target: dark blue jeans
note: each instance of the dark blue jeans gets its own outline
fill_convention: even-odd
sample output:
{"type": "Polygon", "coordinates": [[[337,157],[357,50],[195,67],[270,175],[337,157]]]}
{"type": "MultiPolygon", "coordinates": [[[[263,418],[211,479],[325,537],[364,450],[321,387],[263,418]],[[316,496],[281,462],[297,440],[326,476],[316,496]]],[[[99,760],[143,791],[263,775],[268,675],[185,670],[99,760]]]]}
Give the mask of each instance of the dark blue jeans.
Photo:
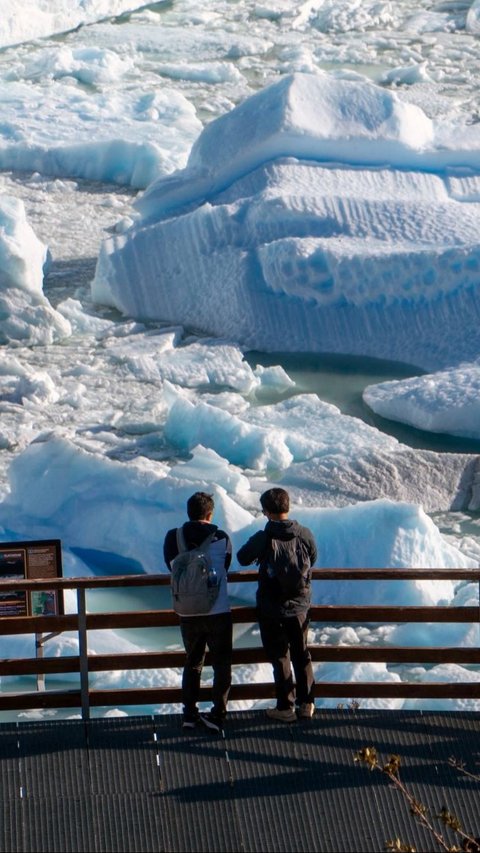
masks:
{"type": "Polygon", "coordinates": [[[274,618],[270,617],[266,618],[259,614],[259,624],[262,642],[269,661],[272,663],[277,702],[277,708],[281,710],[294,709],[295,705],[314,702],[314,679],[310,653],[307,647],[307,639],[309,622],[308,611],[287,617],[274,618]],[[292,665],[295,676],[295,685],[292,674],[292,665]]]}
{"type": "Polygon", "coordinates": [[[180,625],[187,658],[183,672],[182,683],[182,695],[185,715],[195,715],[197,711],[197,704],[199,697],[201,678],[207,647],[210,653],[213,676],[213,715],[224,719],[227,709],[227,704],[231,683],[232,637],[232,621],[231,612],[213,615],[186,617],[181,618],[180,625]]]}

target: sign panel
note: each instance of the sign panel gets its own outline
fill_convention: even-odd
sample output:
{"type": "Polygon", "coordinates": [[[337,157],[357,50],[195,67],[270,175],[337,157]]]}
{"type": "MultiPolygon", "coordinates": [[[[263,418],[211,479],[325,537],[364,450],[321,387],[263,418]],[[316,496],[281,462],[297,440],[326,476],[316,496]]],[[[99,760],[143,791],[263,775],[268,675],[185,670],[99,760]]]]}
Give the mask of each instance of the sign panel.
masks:
{"type": "Polygon", "coordinates": [[[52,590],[41,590],[29,592],[20,590],[1,592],[1,580],[45,578],[55,578],[62,577],[61,541],[57,539],[47,540],[24,541],[0,543],[0,616],[41,615],[55,615],[64,613],[62,591],[52,590]]]}

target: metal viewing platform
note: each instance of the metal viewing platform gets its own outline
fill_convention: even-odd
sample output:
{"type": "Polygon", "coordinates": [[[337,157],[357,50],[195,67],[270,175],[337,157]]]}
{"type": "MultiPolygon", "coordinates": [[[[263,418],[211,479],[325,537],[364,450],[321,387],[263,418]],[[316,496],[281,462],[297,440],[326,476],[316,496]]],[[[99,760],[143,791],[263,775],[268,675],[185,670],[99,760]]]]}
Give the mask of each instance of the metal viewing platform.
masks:
{"type": "Polygon", "coordinates": [[[422,852],[440,849],[429,832],[416,821],[400,791],[382,774],[354,762],[354,755],[365,746],[374,746],[386,762],[392,752],[400,756],[400,778],[415,798],[427,808],[430,819],[449,845],[460,844],[457,836],[436,818],[444,806],[455,815],[466,832],[479,836],[480,714],[344,710],[318,711],[313,719],[290,724],[269,721],[261,711],[230,713],[224,737],[199,728],[184,734],[179,715],[164,715],[0,724],[0,760],[2,793],[0,843],[1,853],[157,853],[187,853],[293,851],[363,853],[386,850],[386,844],[398,838],[422,852]],[[478,778],[466,776],[451,763],[453,757],[478,778]]]}

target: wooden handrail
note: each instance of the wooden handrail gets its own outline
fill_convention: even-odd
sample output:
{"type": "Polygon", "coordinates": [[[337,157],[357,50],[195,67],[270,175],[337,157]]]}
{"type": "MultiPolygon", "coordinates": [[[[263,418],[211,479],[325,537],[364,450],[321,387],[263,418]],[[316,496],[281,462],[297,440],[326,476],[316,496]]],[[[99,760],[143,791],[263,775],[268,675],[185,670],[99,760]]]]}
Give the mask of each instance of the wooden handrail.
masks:
{"type": "MultiPolygon", "coordinates": [[[[312,661],[317,662],[333,661],[339,662],[443,663],[448,659],[449,663],[468,664],[480,664],[480,649],[471,647],[403,647],[391,646],[387,647],[322,645],[310,647],[312,661]]],[[[90,672],[125,670],[171,668],[182,668],[185,661],[185,652],[180,650],[163,652],[141,652],[121,654],[96,655],[88,656],[88,668],[90,672]]],[[[0,676],[16,675],[20,667],[23,675],[79,672],[79,655],[71,655],[62,657],[14,659],[0,660],[0,676]]],[[[232,663],[235,665],[267,662],[267,658],[263,648],[255,646],[233,649],[232,663]]],[[[205,663],[209,665],[211,656],[207,653],[205,663]]]]}
{"type": "MultiPolygon", "coordinates": [[[[363,624],[373,622],[416,623],[431,622],[456,623],[470,623],[478,621],[478,607],[421,606],[313,605],[310,610],[310,617],[312,622],[330,623],[335,622],[363,624]]],[[[102,613],[87,613],[86,622],[88,630],[171,627],[179,624],[179,617],[171,610],[143,610],[137,611],[102,613]]],[[[8,635],[31,633],[52,633],[78,630],[78,618],[77,614],[54,616],[26,616],[4,617],[0,621],[0,633],[8,635]]],[[[257,622],[256,608],[252,606],[232,607],[232,619],[235,624],[248,624],[257,622]]]]}
{"type": "MultiPolygon", "coordinates": [[[[144,587],[170,585],[170,574],[152,575],[123,575],[102,577],[19,580],[2,580],[0,590],[77,589],[77,612],[55,616],[10,616],[0,618],[0,635],[32,634],[37,638],[67,631],[78,633],[80,654],[57,658],[43,657],[0,660],[0,676],[48,675],[66,673],[79,673],[80,687],[69,690],[42,690],[0,693],[0,711],[39,708],[81,707],[83,717],[87,719],[90,707],[125,705],[177,703],[181,701],[181,687],[102,690],[91,689],[88,673],[106,671],[161,668],[182,668],[185,658],[183,650],[110,655],[89,655],[88,650],[88,634],[89,630],[168,627],[179,624],[178,616],[170,609],[99,613],[85,612],[85,593],[96,589],[144,587]]],[[[480,608],[469,606],[375,606],[313,605],[310,612],[312,622],[330,624],[409,623],[480,623],[480,608]]],[[[429,664],[441,663],[480,664],[479,647],[401,647],[341,646],[324,644],[309,646],[313,661],[350,661],[429,664]]],[[[480,698],[480,682],[469,681],[456,683],[378,682],[319,682],[315,688],[316,696],[346,698],[373,697],[480,698]]],[[[480,569],[339,569],[313,569],[313,581],[346,580],[461,580],[480,581],[480,569]]],[[[232,700],[274,698],[273,683],[233,684],[230,696],[232,700]]],[[[266,662],[262,646],[234,648],[233,666],[266,662]]],[[[255,606],[234,606],[231,611],[235,624],[253,624],[257,619],[255,606]]],[[[230,572],[229,583],[258,581],[257,570],[230,572]]],[[[202,687],[201,698],[208,698],[209,690],[202,687]]]]}
{"type": "MultiPolygon", "coordinates": [[[[63,589],[96,589],[101,588],[170,586],[170,575],[166,571],[162,573],[118,575],[111,575],[107,577],[94,577],[17,579],[4,579],[0,581],[2,591],[12,591],[25,590],[36,591],[40,589],[58,590],[63,589]]],[[[431,580],[461,580],[480,581],[480,568],[458,568],[436,569],[403,568],[353,569],[337,568],[323,569],[315,568],[311,571],[313,580],[431,580]]],[[[228,575],[228,583],[256,582],[259,574],[255,568],[245,570],[231,570],[228,575]]]]}

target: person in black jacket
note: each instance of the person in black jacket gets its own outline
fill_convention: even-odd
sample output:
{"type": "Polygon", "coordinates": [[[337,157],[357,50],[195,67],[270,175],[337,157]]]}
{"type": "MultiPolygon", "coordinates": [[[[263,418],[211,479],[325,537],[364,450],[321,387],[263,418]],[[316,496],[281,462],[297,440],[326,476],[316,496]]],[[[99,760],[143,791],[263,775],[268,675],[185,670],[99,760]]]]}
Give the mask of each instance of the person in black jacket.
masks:
{"type": "MultiPolygon", "coordinates": [[[[215,533],[209,549],[215,567],[219,585],[218,596],[208,615],[180,616],[180,626],[186,653],[186,661],[182,677],[183,729],[194,729],[198,722],[215,732],[223,731],[231,680],[232,636],[232,620],[227,588],[227,571],[231,564],[232,548],[229,535],[212,523],[214,504],[212,495],[202,492],[196,492],[187,500],[187,512],[189,520],[183,525],[183,536],[188,550],[199,547],[211,533],[215,533]],[[209,714],[200,713],[197,706],[202,672],[207,646],[211,657],[213,672],[213,707],[209,714]]],[[[177,528],[167,531],[164,542],[164,559],[170,571],[172,562],[179,552],[177,541],[177,528]]]]}
{"type": "Polygon", "coordinates": [[[260,501],[263,512],[268,520],[264,529],[254,534],[238,551],[237,558],[240,565],[245,566],[256,562],[259,566],[259,577],[257,595],[258,618],[262,642],[269,660],[272,664],[277,703],[275,708],[266,710],[267,717],[289,723],[299,718],[311,718],[314,713],[314,679],[310,653],[307,646],[310,600],[310,577],[308,572],[306,582],[292,597],[286,598],[269,565],[273,539],[285,542],[296,539],[298,544],[308,556],[309,565],[314,567],[317,556],[317,549],[312,532],[294,520],[288,518],[290,503],[288,492],[281,488],[272,488],[261,494],[260,501]],[[292,665],[295,676],[295,686],[292,675],[292,665]]]}

